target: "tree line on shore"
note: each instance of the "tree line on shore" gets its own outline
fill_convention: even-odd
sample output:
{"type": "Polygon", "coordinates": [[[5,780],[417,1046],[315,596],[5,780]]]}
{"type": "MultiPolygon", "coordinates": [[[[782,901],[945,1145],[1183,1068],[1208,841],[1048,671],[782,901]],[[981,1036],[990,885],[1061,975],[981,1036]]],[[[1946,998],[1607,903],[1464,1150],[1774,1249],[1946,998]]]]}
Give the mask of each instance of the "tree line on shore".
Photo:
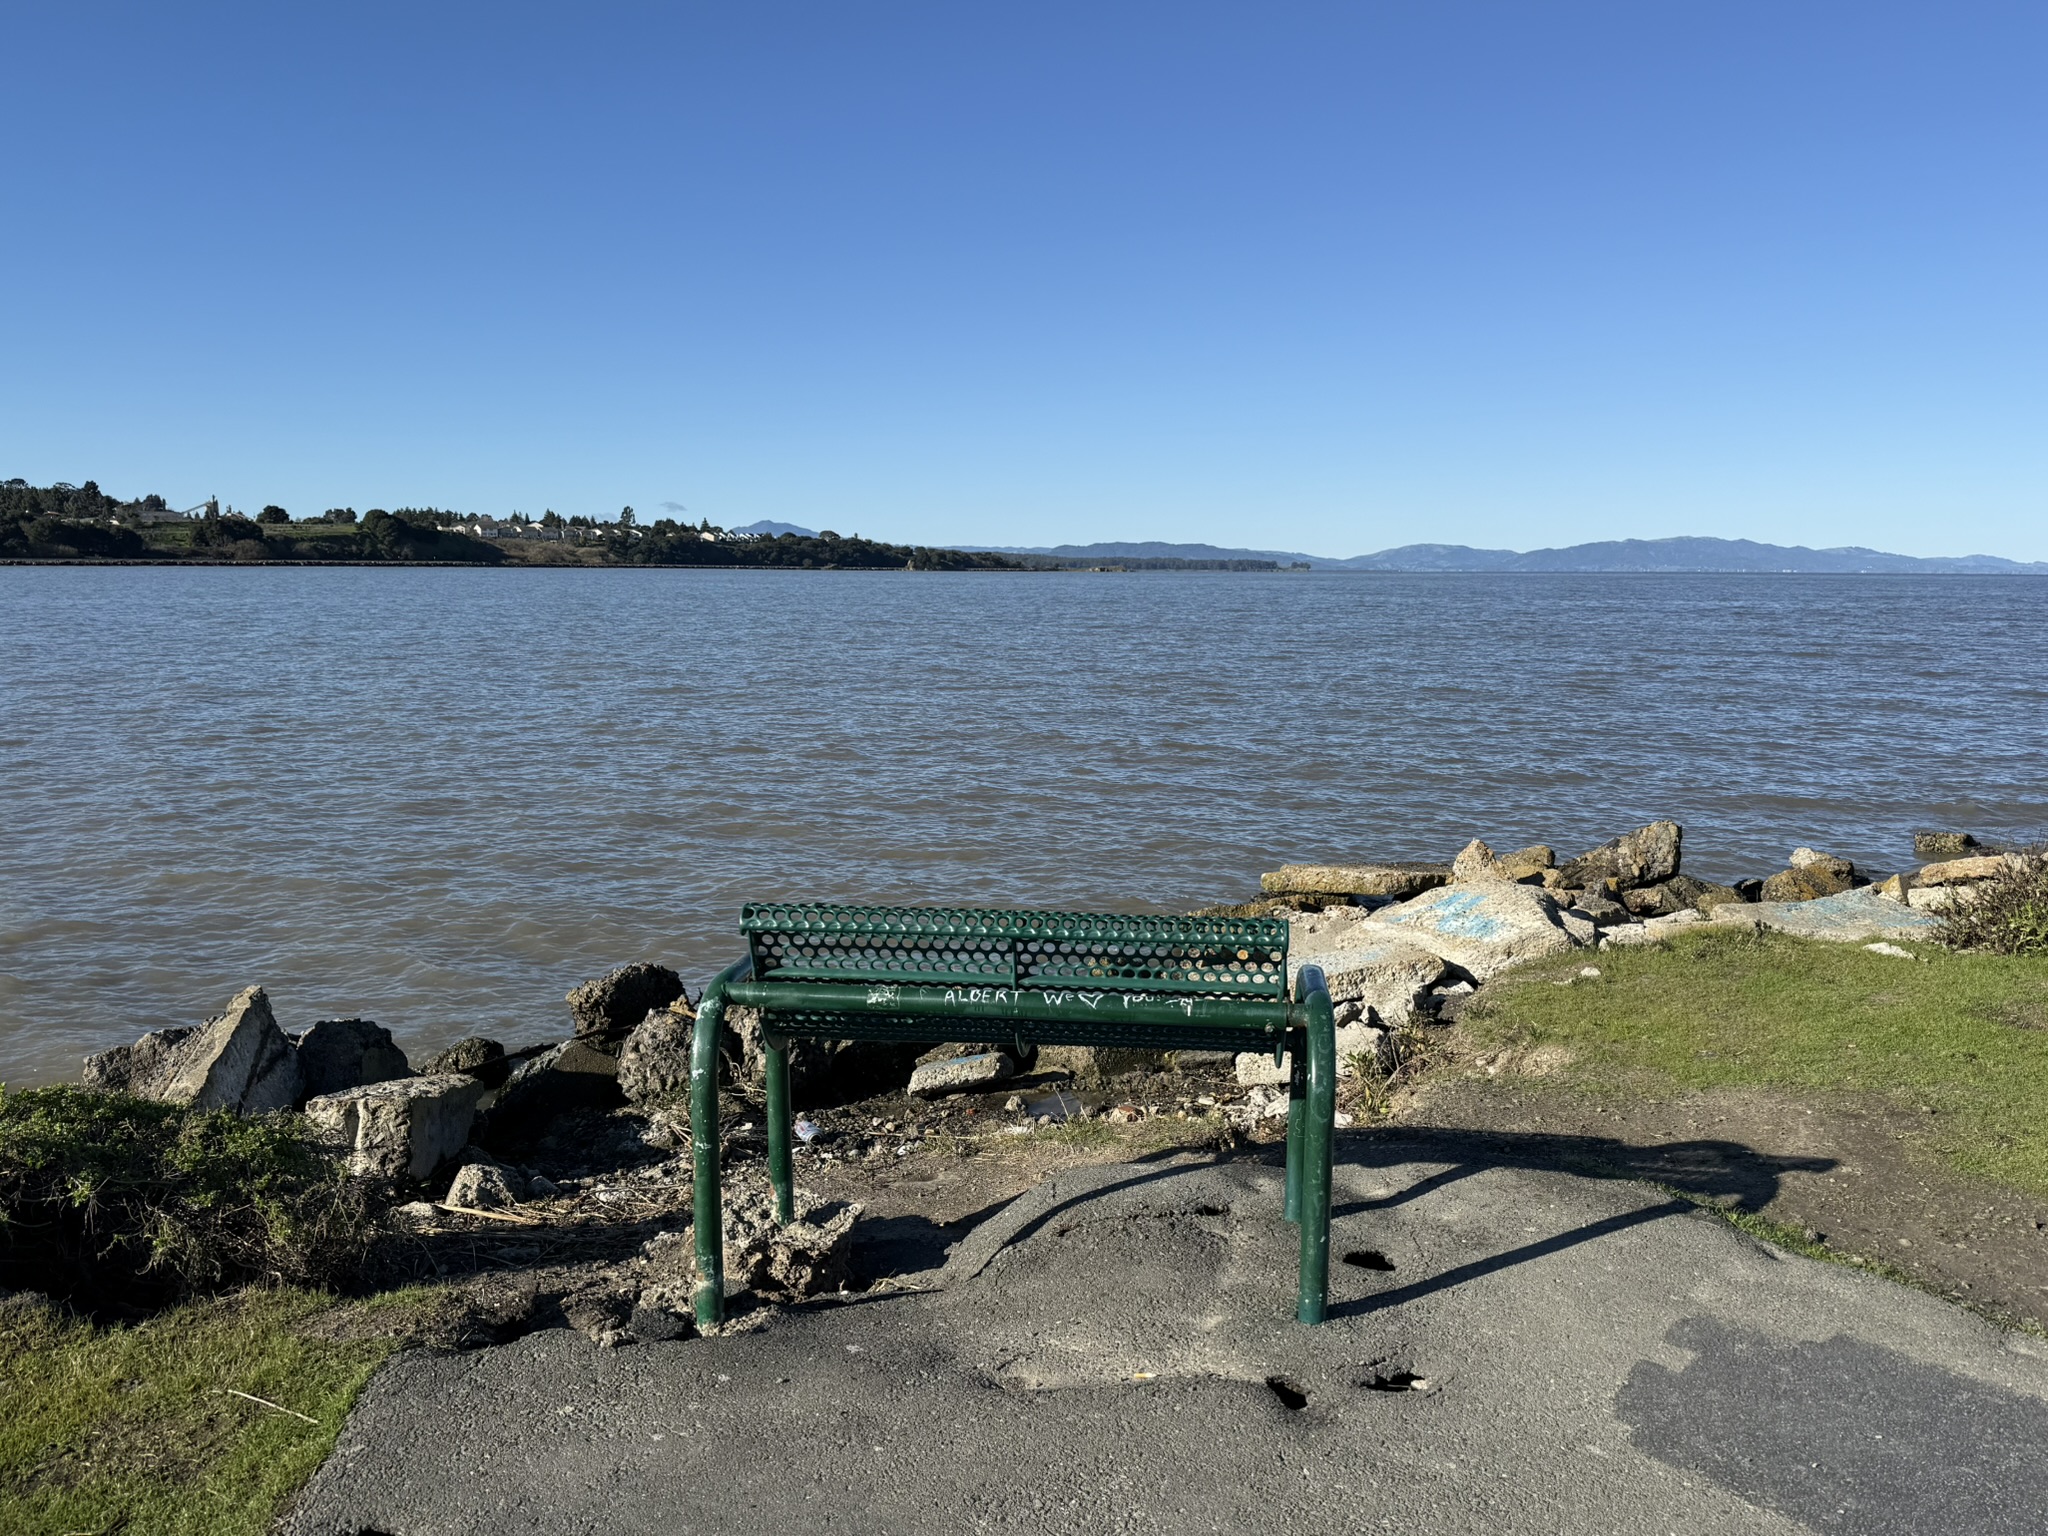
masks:
{"type": "Polygon", "coordinates": [[[252,517],[211,500],[192,515],[173,511],[161,494],[126,500],[105,494],[95,482],[37,487],[17,479],[0,482],[0,560],[256,563],[390,562],[489,565],[530,564],[951,570],[1012,570],[1042,568],[1053,563],[1006,555],[896,544],[826,531],[813,535],[735,536],[704,521],[694,527],[666,517],[642,526],[629,506],[610,524],[548,511],[541,519],[481,520],[439,508],[333,509],[297,520],[282,506],[268,505],[252,517]]]}

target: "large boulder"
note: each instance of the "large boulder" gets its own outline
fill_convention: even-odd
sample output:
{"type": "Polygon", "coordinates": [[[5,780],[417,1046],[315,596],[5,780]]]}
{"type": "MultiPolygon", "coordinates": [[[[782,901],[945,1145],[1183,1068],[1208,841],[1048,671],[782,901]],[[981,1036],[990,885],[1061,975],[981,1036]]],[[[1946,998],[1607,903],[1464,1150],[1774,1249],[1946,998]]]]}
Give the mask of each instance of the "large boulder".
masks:
{"type": "Polygon", "coordinates": [[[1592,941],[1594,925],[1576,917],[1567,919],[1556,900],[1543,889],[1513,883],[1495,882],[1434,889],[1408,902],[1382,910],[1356,926],[1355,933],[1370,932],[1403,941],[1436,956],[1483,981],[1515,965],[1573,949],[1592,941]]]}
{"type": "Polygon", "coordinates": [[[619,1060],[581,1038],[558,1043],[520,1064],[506,1080],[488,1114],[485,1127],[479,1132],[479,1143],[494,1150],[518,1147],[541,1137],[556,1118],[570,1112],[619,1108],[625,1102],[618,1079],[619,1060]]]}
{"type": "Polygon", "coordinates": [[[1473,838],[1452,862],[1453,881],[1464,883],[1482,880],[1503,880],[1517,882],[1540,883],[1555,864],[1555,852],[1546,845],[1533,845],[1506,855],[1496,855],[1490,846],[1481,840],[1473,838]]]}
{"type": "Polygon", "coordinates": [[[651,1010],[666,1007],[685,995],[681,979],[673,969],[651,962],[636,962],[613,970],[600,977],[579,984],[565,996],[575,1023],[575,1036],[615,1056],[626,1038],[651,1010]]]}
{"type": "Polygon", "coordinates": [[[1280,870],[1261,874],[1261,891],[1269,895],[1327,895],[1399,900],[1448,883],[1452,877],[1450,866],[1424,863],[1394,863],[1354,865],[1284,865],[1280,870]]]}
{"type": "Polygon", "coordinates": [[[1913,851],[1915,857],[1925,860],[1943,860],[1957,858],[1980,851],[1982,846],[1974,836],[1966,832],[1933,830],[1920,830],[1913,834],[1913,851]]]}
{"type": "Polygon", "coordinates": [[[1744,901],[1741,893],[1729,886],[1714,884],[1679,874],[1660,884],[1623,891],[1621,899],[1628,912],[1639,917],[1667,916],[1690,908],[1709,913],[1716,906],[1744,901]]]}
{"type": "Polygon", "coordinates": [[[296,1050],[278,1027],[264,989],[253,986],[234,996],[224,1013],[197,1027],[153,1032],[135,1043],[87,1059],[84,1076],[86,1086],[205,1109],[223,1109],[246,1115],[290,1110],[301,1097],[301,1068],[296,1050]]]}
{"type": "Polygon", "coordinates": [[[500,1042],[482,1036],[470,1036],[461,1039],[429,1059],[421,1070],[426,1075],[459,1072],[476,1078],[492,1089],[502,1085],[515,1065],[500,1042]]]}
{"type": "Polygon", "coordinates": [[[146,1033],[134,1042],[85,1057],[82,1078],[85,1087],[101,1092],[124,1093],[147,1098],[159,1098],[175,1074],[185,1043],[199,1033],[200,1026],[179,1026],[146,1033]]]}
{"type": "Polygon", "coordinates": [[[1793,850],[1787,869],[1764,880],[1759,895],[1762,902],[1795,902],[1812,900],[1850,890],[1856,883],[1854,866],[1851,861],[1806,847],[1793,850]]]}
{"type": "Polygon", "coordinates": [[[1675,821],[1657,821],[1616,838],[1573,859],[1558,869],[1559,884],[1565,888],[1607,890],[1619,891],[1665,882],[1680,872],[1682,829],[1675,821]]]}
{"type": "Polygon", "coordinates": [[[650,1011],[626,1039],[618,1059],[617,1083],[627,1101],[636,1105],[654,1104],[680,1098],[688,1093],[696,1017],[684,1000],[679,998],[668,1006],[650,1011]]]}
{"type": "Polygon", "coordinates": [[[301,1093],[307,1097],[317,1097],[372,1083],[411,1076],[413,1071],[404,1052],[395,1044],[389,1030],[369,1020],[352,1018],[319,1021],[297,1038],[297,1051],[302,1079],[301,1093]]]}
{"type": "Polygon", "coordinates": [[[484,1084],[464,1074],[440,1074],[375,1083],[308,1100],[304,1114],[314,1127],[346,1151],[350,1171],[362,1175],[398,1179],[426,1179],[467,1144],[477,1105],[485,1092],[484,1084]]]}

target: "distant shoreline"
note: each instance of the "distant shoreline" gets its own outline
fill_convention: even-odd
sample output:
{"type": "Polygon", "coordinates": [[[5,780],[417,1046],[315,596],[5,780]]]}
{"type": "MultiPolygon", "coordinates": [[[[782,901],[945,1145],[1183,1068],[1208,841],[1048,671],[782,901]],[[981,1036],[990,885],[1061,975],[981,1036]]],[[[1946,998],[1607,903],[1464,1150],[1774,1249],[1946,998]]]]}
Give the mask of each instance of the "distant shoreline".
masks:
{"type": "Polygon", "coordinates": [[[432,569],[491,571],[772,571],[800,573],[1024,575],[1203,575],[1282,576],[1329,575],[1360,578],[1409,577],[1469,578],[1584,576],[1629,577],[1722,576],[1827,578],[1996,579],[2048,579],[2048,570],[1881,570],[1841,571],[1720,567],[1637,569],[1593,568],[1498,569],[1286,568],[1248,570],[1195,565],[1167,570],[1135,564],[987,567],[935,569],[894,566],[839,565],[638,563],[619,561],[508,561],[502,563],[373,559],[214,560],[186,557],[155,559],[73,557],[51,558],[0,557],[0,567],[103,567],[177,569],[289,568],[432,569]]]}

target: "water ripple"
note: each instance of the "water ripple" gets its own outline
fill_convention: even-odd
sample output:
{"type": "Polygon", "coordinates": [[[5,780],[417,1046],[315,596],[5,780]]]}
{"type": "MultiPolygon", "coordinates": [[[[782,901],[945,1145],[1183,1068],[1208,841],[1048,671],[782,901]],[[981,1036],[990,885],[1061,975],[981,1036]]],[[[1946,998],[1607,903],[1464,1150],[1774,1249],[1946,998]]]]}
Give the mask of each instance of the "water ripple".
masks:
{"type": "Polygon", "coordinates": [[[0,866],[0,1079],[69,1076],[81,1052],[202,1015],[252,979],[269,985],[288,1027],[349,1011],[380,1018],[417,1052],[478,1029],[517,1043],[562,1029],[569,985],[629,957],[660,955],[699,977],[729,956],[743,899],[789,897],[1174,909],[1247,894],[1261,870],[1287,859],[1445,857],[1470,836],[1574,850],[1660,814],[1685,821],[1689,868],[1722,879],[1778,868],[1792,844],[1813,841],[1881,869],[1904,864],[1916,825],[2034,835],[2048,819],[2048,582],[1997,578],[1481,575],[914,576],[846,573],[47,569],[0,569],[0,755],[10,792],[0,866]]]}

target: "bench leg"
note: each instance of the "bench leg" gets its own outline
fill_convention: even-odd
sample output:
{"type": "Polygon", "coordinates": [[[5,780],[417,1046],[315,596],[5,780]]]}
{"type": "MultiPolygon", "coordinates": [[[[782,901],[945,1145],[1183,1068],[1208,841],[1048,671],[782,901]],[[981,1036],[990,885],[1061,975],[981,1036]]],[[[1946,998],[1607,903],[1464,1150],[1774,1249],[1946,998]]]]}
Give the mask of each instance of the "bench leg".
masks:
{"type": "Polygon", "coordinates": [[[786,1225],[793,1220],[792,1122],[789,1083],[787,1046],[767,1044],[765,1052],[765,1076],[768,1153],[768,1169],[774,1194],[776,1220],[786,1225]]]}
{"type": "Polygon", "coordinates": [[[1297,1318],[1304,1324],[1319,1324],[1325,1317],[1328,1287],[1329,1237],[1337,1067],[1333,1010],[1320,970],[1304,966],[1306,1089],[1301,1105],[1300,1192],[1299,1218],[1300,1256],[1297,1318]]]}
{"type": "Polygon", "coordinates": [[[1284,1216],[1290,1222],[1299,1223],[1301,1210],[1303,1126],[1304,1110],[1307,1097],[1307,1068],[1304,1031],[1294,1030],[1288,1033],[1289,1089],[1286,1174],[1284,1216]]]}
{"type": "Polygon", "coordinates": [[[692,1297],[699,1328],[713,1328],[724,1321],[724,1281],[718,1087],[720,1034],[726,982],[747,975],[752,962],[742,960],[721,973],[707,988],[697,1011],[690,1078],[695,1250],[698,1278],[692,1297]]]}

